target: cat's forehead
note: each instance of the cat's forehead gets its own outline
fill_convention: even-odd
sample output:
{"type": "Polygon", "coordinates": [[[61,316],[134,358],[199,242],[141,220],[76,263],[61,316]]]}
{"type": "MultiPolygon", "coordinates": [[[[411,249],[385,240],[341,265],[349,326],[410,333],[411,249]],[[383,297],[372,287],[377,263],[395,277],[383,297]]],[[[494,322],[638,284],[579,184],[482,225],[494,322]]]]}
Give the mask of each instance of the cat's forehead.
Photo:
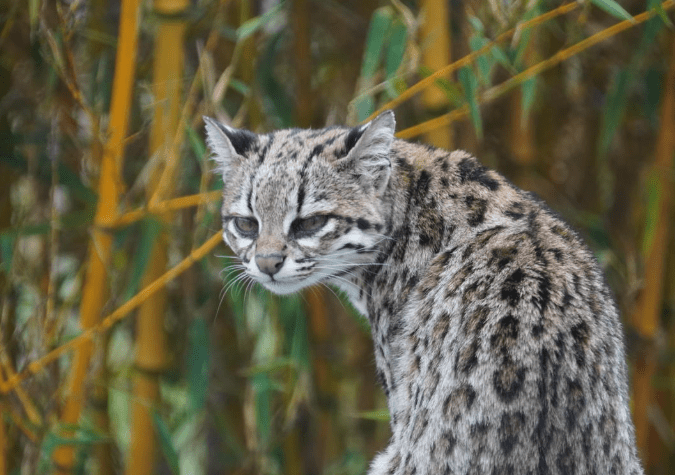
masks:
{"type": "Polygon", "coordinates": [[[292,167],[293,162],[302,164],[307,167],[313,159],[320,156],[329,159],[343,157],[347,150],[346,139],[350,130],[342,127],[330,127],[316,130],[308,129],[287,129],[264,135],[260,137],[261,145],[258,154],[261,163],[267,163],[274,166],[278,165],[292,167]]]}

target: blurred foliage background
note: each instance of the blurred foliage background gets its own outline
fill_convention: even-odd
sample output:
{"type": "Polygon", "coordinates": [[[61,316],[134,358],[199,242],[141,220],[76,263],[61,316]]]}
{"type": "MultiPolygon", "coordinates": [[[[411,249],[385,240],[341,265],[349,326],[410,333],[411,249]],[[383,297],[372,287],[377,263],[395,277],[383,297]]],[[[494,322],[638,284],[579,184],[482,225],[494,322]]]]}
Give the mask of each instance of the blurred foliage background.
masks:
{"type": "Polygon", "coordinates": [[[0,0],[0,474],[364,474],[369,460],[386,445],[389,433],[385,398],[376,382],[368,324],[338,295],[325,287],[282,299],[238,281],[236,265],[218,236],[220,177],[213,176],[204,143],[202,114],[259,132],[284,127],[359,123],[384,107],[395,108],[400,136],[444,147],[466,149],[522,187],[535,192],[583,233],[605,271],[624,318],[638,444],[649,474],[675,473],[675,244],[672,207],[675,141],[675,40],[671,0],[593,0],[566,3],[556,0],[285,0],[0,0]]]}

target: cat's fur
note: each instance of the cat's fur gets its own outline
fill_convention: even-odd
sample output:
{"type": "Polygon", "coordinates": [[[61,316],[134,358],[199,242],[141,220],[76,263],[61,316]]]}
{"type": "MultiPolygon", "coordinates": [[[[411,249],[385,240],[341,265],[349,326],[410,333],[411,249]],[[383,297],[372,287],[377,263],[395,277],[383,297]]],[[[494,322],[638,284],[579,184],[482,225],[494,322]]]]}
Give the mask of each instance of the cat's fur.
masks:
{"type": "Polygon", "coordinates": [[[522,474],[642,474],[630,415],[622,331],[616,308],[596,261],[575,232],[533,195],[523,192],[463,151],[450,152],[394,139],[394,114],[386,111],[368,124],[354,128],[335,127],[318,130],[283,130],[261,136],[206,120],[208,143],[224,175],[223,235],[226,242],[241,259],[247,274],[273,292],[287,294],[321,281],[341,288],[371,323],[378,374],[388,400],[393,434],[389,446],[373,460],[369,475],[522,474]],[[235,217],[251,218],[259,228],[243,237],[237,225],[249,229],[255,224],[235,217]]]}

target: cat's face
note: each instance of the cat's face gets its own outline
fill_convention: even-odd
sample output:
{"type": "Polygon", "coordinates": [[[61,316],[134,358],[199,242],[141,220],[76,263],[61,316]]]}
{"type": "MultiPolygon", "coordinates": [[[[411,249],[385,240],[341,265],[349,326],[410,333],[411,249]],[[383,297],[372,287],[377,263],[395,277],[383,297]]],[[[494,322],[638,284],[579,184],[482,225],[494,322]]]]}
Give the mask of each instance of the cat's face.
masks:
{"type": "Polygon", "coordinates": [[[382,195],[388,183],[391,170],[389,155],[394,129],[394,118],[392,112],[385,112],[368,124],[353,129],[335,128],[316,130],[284,130],[271,134],[261,135],[230,128],[206,118],[207,140],[224,178],[223,208],[223,236],[225,241],[240,258],[246,274],[271,291],[280,294],[288,294],[322,281],[349,279],[355,266],[373,263],[375,259],[375,247],[383,238],[385,219],[382,214],[382,195]]]}

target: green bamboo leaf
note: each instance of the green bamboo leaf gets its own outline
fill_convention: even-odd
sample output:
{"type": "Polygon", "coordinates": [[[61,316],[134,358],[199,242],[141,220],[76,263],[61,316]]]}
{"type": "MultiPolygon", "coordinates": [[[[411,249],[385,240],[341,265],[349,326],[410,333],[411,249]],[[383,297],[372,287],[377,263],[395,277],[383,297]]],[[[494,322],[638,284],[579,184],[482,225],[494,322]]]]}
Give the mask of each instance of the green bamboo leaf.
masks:
{"type": "Polygon", "coordinates": [[[250,366],[241,371],[241,375],[249,377],[256,375],[273,373],[277,371],[296,367],[296,363],[292,358],[286,357],[277,357],[272,360],[250,366]]]}
{"type": "Polygon", "coordinates": [[[263,95],[263,105],[265,106],[268,117],[276,120],[275,127],[280,128],[287,128],[293,126],[293,102],[289,97],[284,87],[277,81],[274,69],[281,45],[281,40],[283,37],[283,31],[272,36],[267,43],[257,61],[257,76],[263,95]]]}
{"type": "Polygon", "coordinates": [[[248,20],[238,27],[236,31],[237,40],[242,41],[254,34],[256,31],[279,15],[285,2],[280,2],[280,3],[262,15],[248,20]]]}
{"type": "Polygon", "coordinates": [[[657,68],[649,68],[644,75],[644,80],[645,100],[643,103],[645,113],[651,124],[655,130],[658,126],[658,115],[662,92],[663,74],[661,70],[657,68]]]}
{"type": "Polygon", "coordinates": [[[475,31],[481,34],[484,34],[484,28],[483,24],[479,18],[469,15],[468,20],[471,25],[475,31]]]}
{"type": "Polygon", "coordinates": [[[634,21],[632,16],[622,7],[614,0],[590,0],[592,4],[603,10],[613,16],[619,19],[624,20],[629,20],[634,21]]]}
{"type": "Polygon", "coordinates": [[[385,66],[386,75],[387,79],[391,79],[396,73],[401,63],[407,44],[407,29],[404,23],[399,20],[395,20],[391,27],[391,32],[389,40],[388,48],[386,53],[385,66]]]}
{"type": "Polygon", "coordinates": [[[384,7],[378,9],[373,13],[369,27],[366,42],[361,71],[361,77],[368,79],[374,75],[380,63],[384,42],[391,25],[392,19],[392,14],[390,8],[384,7]]]}
{"type": "MultiPolygon", "coordinates": [[[[492,63],[491,58],[483,54],[477,58],[476,62],[478,67],[480,82],[484,85],[489,85],[490,81],[490,74],[492,67],[492,63]]],[[[473,52],[480,50],[485,44],[490,41],[477,35],[473,35],[469,41],[470,47],[473,52]]]]}
{"type": "Polygon", "coordinates": [[[599,157],[605,157],[608,151],[612,140],[622,121],[627,101],[627,96],[628,88],[632,75],[628,69],[621,69],[615,76],[614,80],[608,94],[602,118],[602,122],[599,139],[599,157]]]}
{"type": "Polygon", "coordinates": [[[186,127],[186,132],[188,139],[188,141],[195,157],[203,164],[207,156],[207,151],[204,142],[194,128],[188,125],[186,127]]]}
{"type": "Polygon", "coordinates": [[[459,79],[464,91],[465,98],[468,104],[471,118],[478,138],[482,138],[482,121],[480,113],[480,110],[477,99],[478,89],[478,81],[472,70],[468,67],[462,67],[458,73],[459,79]]]}
{"type": "Polygon", "coordinates": [[[210,345],[207,327],[203,319],[197,318],[191,322],[188,334],[189,338],[189,350],[187,353],[187,366],[188,392],[191,407],[194,412],[198,412],[205,407],[208,385],[208,379],[210,360],[210,345]]]}
{"type": "Polygon", "coordinates": [[[375,104],[373,96],[368,95],[366,96],[362,96],[355,99],[353,104],[356,112],[358,122],[363,122],[367,118],[373,113],[375,109],[375,104]]]}
{"type": "Polygon", "coordinates": [[[652,9],[656,11],[658,15],[661,19],[669,28],[673,28],[673,24],[668,17],[664,8],[663,7],[661,0],[648,0],[648,9],[652,10],[652,9]]]}
{"type": "Polygon", "coordinates": [[[662,191],[660,179],[658,170],[651,170],[648,176],[646,184],[646,205],[645,226],[641,249],[643,257],[646,259],[649,255],[653,246],[654,234],[657,228],[659,217],[659,204],[662,191]]]}
{"type": "MultiPolygon", "coordinates": [[[[459,108],[464,102],[464,96],[459,86],[454,82],[452,82],[445,78],[440,77],[434,81],[434,85],[444,92],[450,103],[459,108]]],[[[425,78],[431,75],[434,72],[429,68],[425,66],[420,66],[418,72],[421,77],[425,78]]]]}
{"type": "Polygon", "coordinates": [[[490,50],[490,52],[496,61],[500,64],[506,69],[514,74],[515,74],[516,70],[511,63],[508,57],[501,48],[497,45],[493,45],[490,50]]]}
{"type": "Polygon", "coordinates": [[[9,273],[12,265],[14,244],[15,240],[15,236],[8,234],[0,234],[0,270],[9,273]]]}
{"type": "Polygon", "coordinates": [[[521,85],[522,96],[521,103],[522,116],[521,117],[521,123],[525,124],[533,106],[536,94],[537,79],[536,76],[524,81],[521,85]]]}
{"type": "Polygon", "coordinates": [[[265,374],[260,374],[255,376],[250,380],[255,392],[254,403],[256,411],[256,423],[261,440],[265,446],[270,439],[272,422],[271,409],[271,393],[274,386],[265,374]]]}
{"type": "Polygon", "coordinates": [[[141,236],[136,251],[132,260],[132,266],[130,278],[123,299],[128,300],[138,292],[142,278],[145,273],[152,251],[155,242],[163,226],[158,220],[152,217],[149,217],[142,220],[140,224],[141,230],[141,236]]]}
{"type": "Polygon", "coordinates": [[[375,421],[388,422],[390,419],[390,415],[388,409],[380,409],[382,410],[367,411],[356,413],[355,417],[362,419],[375,421]]]}
{"type": "Polygon", "coordinates": [[[152,414],[154,425],[158,435],[160,446],[165,457],[166,462],[172,473],[176,475],[180,473],[178,452],[177,451],[173,444],[171,433],[168,426],[161,415],[156,410],[152,410],[152,414]]]}

